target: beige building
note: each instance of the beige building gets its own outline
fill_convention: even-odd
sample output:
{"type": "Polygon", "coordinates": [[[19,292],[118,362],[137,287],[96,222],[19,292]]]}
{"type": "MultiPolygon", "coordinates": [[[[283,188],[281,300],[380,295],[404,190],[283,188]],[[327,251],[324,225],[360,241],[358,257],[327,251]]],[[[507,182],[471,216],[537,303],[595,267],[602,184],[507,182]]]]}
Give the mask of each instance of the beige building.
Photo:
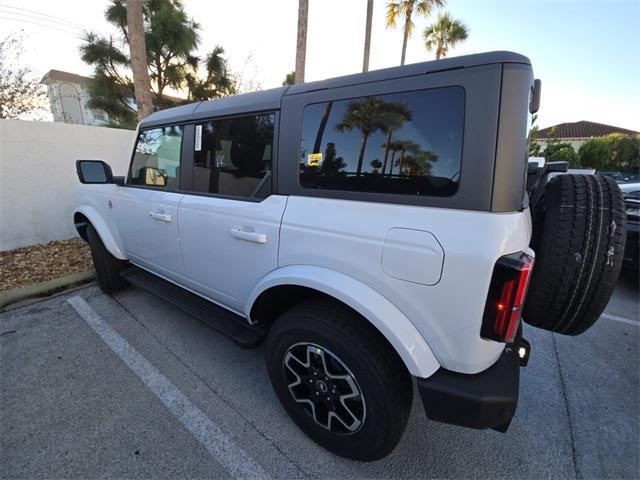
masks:
{"type": "Polygon", "coordinates": [[[634,131],[609,125],[586,121],[580,121],[571,123],[564,123],[538,130],[537,142],[541,147],[542,152],[546,148],[550,140],[554,138],[563,143],[569,143],[577,153],[579,149],[588,139],[608,135],[614,133],[619,133],[627,135],[636,135],[639,133],[634,131]]]}
{"type": "Polygon", "coordinates": [[[108,123],[108,116],[104,111],[91,109],[86,105],[91,97],[86,87],[91,78],[67,72],[56,70],[50,70],[43,77],[40,83],[47,86],[47,91],[54,122],[60,122],[84,125],[104,125],[108,123]]]}

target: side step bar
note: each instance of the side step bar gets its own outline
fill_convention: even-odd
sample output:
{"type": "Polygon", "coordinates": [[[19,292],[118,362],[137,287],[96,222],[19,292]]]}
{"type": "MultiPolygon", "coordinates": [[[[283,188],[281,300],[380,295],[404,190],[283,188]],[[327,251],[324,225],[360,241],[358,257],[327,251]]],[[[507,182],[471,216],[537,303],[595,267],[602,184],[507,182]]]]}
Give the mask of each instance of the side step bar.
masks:
{"type": "Polygon", "coordinates": [[[209,325],[220,333],[230,338],[240,346],[244,348],[253,348],[259,345],[265,335],[264,330],[248,325],[246,319],[219,306],[174,284],[152,274],[138,267],[132,266],[122,271],[121,276],[129,283],[146,290],[179,308],[185,312],[209,325]]]}

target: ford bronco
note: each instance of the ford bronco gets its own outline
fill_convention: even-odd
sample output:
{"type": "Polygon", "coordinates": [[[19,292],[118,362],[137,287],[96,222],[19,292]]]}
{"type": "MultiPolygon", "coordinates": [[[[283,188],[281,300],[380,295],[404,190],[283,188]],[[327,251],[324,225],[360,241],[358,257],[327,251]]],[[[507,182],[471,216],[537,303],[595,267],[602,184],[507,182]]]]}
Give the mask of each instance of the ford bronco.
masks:
{"type": "Polygon", "coordinates": [[[585,331],[598,319],[612,292],[624,253],[624,202],[614,181],[597,175],[558,175],[549,181],[549,173],[567,168],[555,163],[532,169],[526,164],[530,115],[538,109],[541,88],[526,57],[511,52],[494,52],[409,65],[195,103],[158,111],[140,122],[127,176],[114,177],[109,166],[100,160],[77,160],[80,183],[73,220],[80,236],[89,242],[100,287],[110,294],[132,283],[166,299],[247,348],[264,343],[269,376],[277,397],[297,425],[316,442],[341,456],[370,461],[392,452],[406,426],[416,388],[429,419],[472,428],[506,431],[517,408],[520,367],[526,364],[530,346],[522,336],[521,320],[540,328],[571,335],[585,331]]]}

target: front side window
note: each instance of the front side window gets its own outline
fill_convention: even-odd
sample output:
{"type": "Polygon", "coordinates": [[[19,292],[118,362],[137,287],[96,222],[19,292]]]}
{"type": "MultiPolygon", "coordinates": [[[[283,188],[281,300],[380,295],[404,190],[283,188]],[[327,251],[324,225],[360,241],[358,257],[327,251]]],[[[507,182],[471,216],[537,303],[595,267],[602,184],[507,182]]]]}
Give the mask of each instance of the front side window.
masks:
{"type": "Polygon", "coordinates": [[[183,126],[169,126],[140,131],[130,171],[129,184],[159,187],[164,189],[179,190],[179,180],[183,126]]]}
{"type": "Polygon", "coordinates": [[[460,86],[380,95],[308,105],[304,110],[299,165],[301,186],[305,188],[386,193],[394,194],[447,196],[455,193],[459,182],[463,140],[465,92],[460,86]]]}
{"type": "Polygon", "coordinates": [[[271,169],[275,114],[261,114],[210,121],[195,126],[194,191],[199,192],[231,196],[248,197],[265,196],[264,188],[268,189],[271,169]]]}

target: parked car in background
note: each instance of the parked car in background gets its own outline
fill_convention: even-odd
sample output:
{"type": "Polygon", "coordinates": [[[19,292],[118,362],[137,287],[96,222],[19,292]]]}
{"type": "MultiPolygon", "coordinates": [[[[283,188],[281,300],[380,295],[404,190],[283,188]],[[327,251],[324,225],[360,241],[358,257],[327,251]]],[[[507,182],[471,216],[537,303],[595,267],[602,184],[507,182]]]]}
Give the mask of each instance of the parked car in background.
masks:
{"type": "Polygon", "coordinates": [[[625,183],[635,183],[640,182],[640,174],[636,173],[622,172],[612,172],[606,171],[604,172],[599,172],[600,175],[607,176],[612,178],[620,184],[625,183]]]}
{"type": "Polygon", "coordinates": [[[625,183],[619,185],[624,197],[626,212],[626,242],[624,258],[624,266],[632,270],[637,274],[640,267],[640,243],[639,239],[640,235],[640,183],[625,183]]]}

